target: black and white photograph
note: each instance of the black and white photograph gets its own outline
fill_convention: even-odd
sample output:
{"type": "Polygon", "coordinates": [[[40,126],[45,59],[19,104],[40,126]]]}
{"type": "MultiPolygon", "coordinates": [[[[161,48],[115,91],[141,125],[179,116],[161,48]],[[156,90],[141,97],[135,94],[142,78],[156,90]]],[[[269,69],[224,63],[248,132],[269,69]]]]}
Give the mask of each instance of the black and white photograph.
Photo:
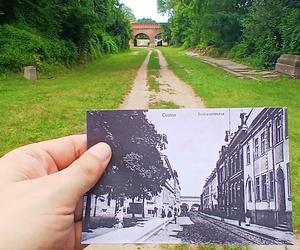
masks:
{"type": "Polygon", "coordinates": [[[202,243],[274,245],[293,244],[291,184],[290,175],[291,169],[289,155],[288,112],[286,108],[224,108],[218,109],[119,110],[87,111],[87,126],[88,148],[100,142],[106,142],[112,148],[113,156],[105,173],[99,182],[84,197],[82,244],[164,243],[173,244],[185,243],[190,244],[202,243]]]}

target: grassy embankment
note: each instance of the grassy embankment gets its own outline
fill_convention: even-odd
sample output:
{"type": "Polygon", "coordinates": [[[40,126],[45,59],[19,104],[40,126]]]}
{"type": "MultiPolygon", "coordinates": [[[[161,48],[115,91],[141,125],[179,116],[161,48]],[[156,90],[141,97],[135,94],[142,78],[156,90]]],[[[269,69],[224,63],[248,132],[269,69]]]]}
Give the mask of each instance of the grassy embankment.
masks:
{"type": "Polygon", "coordinates": [[[265,79],[257,81],[240,79],[222,70],[203,63],[198,59],[192,58],[184,54],[183,49],[167,48],[162,48],[162,51],[166,57],[169,63],[171,68],[179,77],[192,86],[196,94],[202,97],[204,102],[207,107],[262,107],[267,106],[284,107],[288,107],[289,111],[289,133],[291,154],[292,176],[294,224],[294,228],[298,233],[300,230],[300,193],[297,191],[300,190],[300,157],[299,153],[300,141],[300,80],[295,80],[285,76],[275,79],[269,80],[265,79]]]}
{"type": "Polygon", "coordinates": [[[21,145],[56,137],[85,132],[85,112],[89,109],[110,109],[117,108],[124,96],[129,91],[137,71],[146,56],[146,50],[138,50],[133,54],[133,50],[110,56],[100,58],[88,64],[77,66],[71,69],[63,68],[45,75],[40,75],[39,80],[32,82],[25,80],[21,75],[11,74],[0,77],[0,156],[8,151],[21,145]]]}

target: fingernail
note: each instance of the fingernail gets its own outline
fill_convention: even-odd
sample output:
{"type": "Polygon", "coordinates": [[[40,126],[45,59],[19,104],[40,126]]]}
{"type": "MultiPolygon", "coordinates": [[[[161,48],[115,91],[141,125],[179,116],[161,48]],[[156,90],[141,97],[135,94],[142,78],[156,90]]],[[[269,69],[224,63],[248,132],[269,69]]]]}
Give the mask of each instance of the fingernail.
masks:
{"type": "Polygon", "coordinates": [[[100,143],[89,149],[89,151],[90,153],[95,156],[102,161],[106,161],[110,160],[112,153],[111,149],[109,145],[105,143],[100,143]]]}

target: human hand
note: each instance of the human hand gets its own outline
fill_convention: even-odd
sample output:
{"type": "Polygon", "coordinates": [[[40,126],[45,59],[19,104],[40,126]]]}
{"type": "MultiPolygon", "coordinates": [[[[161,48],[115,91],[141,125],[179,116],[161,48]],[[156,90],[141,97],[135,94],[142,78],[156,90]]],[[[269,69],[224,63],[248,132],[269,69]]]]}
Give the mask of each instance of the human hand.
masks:
{"type": "Polygon", "coordinates": [[[82,223],[82,198],[85,193],[94,186],[103,173],[111,158],[111,150],[107,144],[102,143],[98,144],[86,151],[86,135],[77,135],[25,146],[9,153],[0,159],[0,239],[0,249],[10,250],[19,249],[25,250],[44,249],[82,249],[80,242],[82,223]]]}

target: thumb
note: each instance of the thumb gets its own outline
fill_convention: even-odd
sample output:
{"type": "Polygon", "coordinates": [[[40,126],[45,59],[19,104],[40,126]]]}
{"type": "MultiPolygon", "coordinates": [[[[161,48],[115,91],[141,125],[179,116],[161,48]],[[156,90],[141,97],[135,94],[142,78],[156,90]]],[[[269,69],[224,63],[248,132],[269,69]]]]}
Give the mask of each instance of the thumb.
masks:
{"type": "Polygon", "coordinates": [[[49,176],[49,184],[52,186],[56,186],[56,191],[60,193],[60,197],[66,202],[70,201],[72,205],[76,204],[80,198],[94,186],[100,178],[104,172],[111,158],[111,148],[107,144],[103,143],[99,143],[91,148],[83,154],[80,158],[75,161],[67,168],[55,174],[49,176]]]}

